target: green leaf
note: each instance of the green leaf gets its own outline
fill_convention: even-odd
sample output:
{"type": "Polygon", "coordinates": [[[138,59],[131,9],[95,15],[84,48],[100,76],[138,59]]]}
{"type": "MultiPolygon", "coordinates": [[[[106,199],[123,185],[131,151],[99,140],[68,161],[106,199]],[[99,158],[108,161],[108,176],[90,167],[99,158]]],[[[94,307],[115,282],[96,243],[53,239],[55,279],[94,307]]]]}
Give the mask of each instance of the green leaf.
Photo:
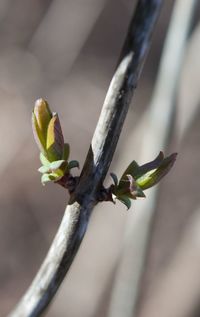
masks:
{"type": "MultiPolygon", "coordinates": [[[[47,182],[60,180],[59,179],[64,176],[63,175],[62,170],[60,175],[60,173],[56,171],[55,173],[51,173],[47,174],[46,173],[42,175],[41,180],[42,184],[45,184],[47,182]]],[[[59,169],[58,171],[60,171],[59,169]]]]}
{"type": "Polygon", "coordinates": [[[124,204],[127,208],[127,210],[129,210],[131,206],[131,201],[128,197],[124,196],[119,196],[121,197],[117,197],[118,200],[124,204]]]}
{"type": "Polygon", "coordinates": [[[68,163],[68,168],[69,170],[73,168],[79,168],[79,162],[75,160],[73,160],[68,163]]]}
{"type": "Polygon", "coordinates": [[[44,186],[46,182],[55,181],[56,180],[56,176],[55,178],[52,174],[43,174],[41,178],[41,181],[44,186]]]}
{"type": "Polygon", "coordinates": [[[152,161],[140,166],[136,161],[132,161],[127,168],[123,174],[121,178],[121,179],[125,177],[128,174],[132,175],[134,178],[136,180],[143,175],[151,170],[153,170],[159,166],[162,162],[164,158],[164,155],[162,151],[160,151],[159,155],[152,161]]]}
{"type": "MultiPolygon", "coordinates": [[[[145,173],[139,177],[136,181],[138,185],[141,189],[145,190],[157,184],[170,170],[174,164],[178,153],[174,153],[169,156],[165,158],[164,157],[164,156],[159,155],[155,160],[140,167],[143,172],[145,173]]],[[[162,153],[161,151],[160,154],[162,153]]]]}
{"type": "Polygon", "coordinates": [[[159,182],[169,171],[172,167],[176,159],[177,153],[174,153],[169,156],[165,158],[163,152],[160,152],[158,156],[154,160],[143,165],[139,166],[136,161],[131,162],[131,163],[125,171],[122,176],[117,187],[116,192],[116,196],[120,196],[120,195],[124,194],[130,198],[135,199],[138,197],[145,197],[143,190],[147,189],[153,186],[159,182]]]}
{"type": "Polygon", "coordinates": [[[46,143],[47,131],[48,125],[52,117],[52,114],[49,108],[48,104],[45,100],[41,98],[36,101],[34,109],[32,115],[32,127],[35,140],[40,150],[43,154],[46,154],[46,143]]]}
{"type": "Polygon", "coordinates": [[[57,170],[56,171],[49,174],[50,176],[56,180],[60,179],[63,175],[63,172],[59,169],[57,170]]]}
{"type": "Polygon", "coordinates": [[[38,170],[39,172],[43,174],[48,173],[50,172],[50,168],[46,166],[41,166],[38,170]]]}
{"type": "Polygon", "coordinates": [[[145,198],[146,196],[142,189],[138,186],[137,185],[136,195],[135,193],[136,197],[142,198],[145,198]]]}
{"type": "Polygon", "coordinates": [[[70,145],[67,143],[65,143],[63,149],[63,155],[62,159],[68,161],[69,156],[70,152],[70,145]]]}
{"type": "Polygon", "coordinates": [[[50,168],[52,171],[56,171],[58,169],[65,169],[65,168],[67,164],[68,163],[64,160],[58,160],[56,161],[55,161],[51,163],[50,164],[50,168]]]}
{"type": "Polygon", "coordinates": [[[135,179],[135,176],[138,174],[140,167],[136,161],[135,160],[131,162],[123,174],[121,178],[121,179],[123,178],[128,174],[132,175],[135,179]]]}
{"type": "Polygon", "coordinates": [[[118,184],[118,179],[116,174],[112,173],[110,173],[110,175],[113,181],[115,186],[119,185],[118,184]]]}
{"type": "Polygon", "coordinates": [[[118,197],[123,196],[125,196],[132,199],[137,199],[137,197],[145,197],[145,195],[142,190],[138,185],[132,175],[128,174],[126,175],[124,175],[121,179],[115,191],[115,195],[118,197]]]}
{"type": "Polygon", "coordinates": [[[152,161],[140,166],[136,161],[132,161],[127,168],[123,174],[119,182],[115,174],[111,173],[111,176],[114,182],[115,183],[110,186],[110,190],[113,198],[113,203],[117,199],[121,201],[129,209],[131,205],[131,199],[136,199],[139,197],[145,197],[143,190],[153,186],[159,182],[161,178],[165,176],[169,171],[172,167],[176,159],[177,153],[174,153],[169,156],[165,158],[163,152],[160,152],[158,156],[152,161]]]}
{"type": "Polygon", "coordinates": [[[46,149],[48,158],[51,162],[59,160],[61,160],[63,156],[64,148],[64,140],[61,128],[59,119],[57,114],[55,112],[49,123],[47,133],[47,138],[46,149]]]}
{"type": "Polygon", "coordinates": [[[48,102],[41,98],[35,102],[34,112],[38,125],[39,128],[44,138],[45,140],[46,138],[48,125],[52,117],[52,114],[49,108],[48,102]]]}
{"type": "Polygon", "coordinates": [[[161,151],[160,151],[157,157],[153,160],[147,163],[140,166],[139,167],[139,168],[136,175],[135,176],[136,180],[140,177],[152,170],[156,170],[154,169],[158,168],[165,158],[164,157],[164,153],[161,151]]]}
{"type": "Polygon", "coordinates": [[[45,144],[46,142],[44,137],[38,125],[35,114],[33,112],[32,114],[32,127],[34,138],[39,148],[42,153],[45,153],[45,144]]]}
{"type": "Polygon", "coordinates": [[[46,157],[41,153],[40,154],[40,160],[43,165],[49,167],[50,165],[50,163],[46,157]]]}

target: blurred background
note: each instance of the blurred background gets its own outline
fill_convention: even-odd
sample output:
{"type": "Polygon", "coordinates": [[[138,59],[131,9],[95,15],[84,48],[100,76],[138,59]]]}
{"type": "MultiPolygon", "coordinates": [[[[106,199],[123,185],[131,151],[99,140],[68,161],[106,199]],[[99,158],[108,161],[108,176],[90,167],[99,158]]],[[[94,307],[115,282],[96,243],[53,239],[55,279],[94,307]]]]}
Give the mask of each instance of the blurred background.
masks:
{"type": "MultiPolygon", "coordinates": [[[[15,305],[28,287],[44,258],[60,223],[68,198],[65,190],[53,184],[42,186],[37,170],[40,166],[39,153],[33,138],[31,127],[31,113],[35,100],[40,97],[47,99],[52,110],[58,112],[66,140],[71,146],[71,159],[76,159],[83,165],[109,83],[112,77],[119,54],[136,1],[124,0],[42,0],[0,0],[0,7],[0,155],[0,316],[6,316],[15,305]]],[[[199,53],[200,49],[199,0],[197,6],[192,19],[189,39],[184,48],[183,62],[180,69],[176,92],[173,97],[173,114],[168,125],[167,141],[161,143],[159,130],[153,142],[161,146],[148,159],[154,159],[160,150],[164,150],[166,154],[179,151],[178,159],[172,171],[162,182],[156,194],[152,192],[156,202],[151,202],[151,191],[147,191],[147,199],[134,202],[132,208],[127,212],[124,206],[119,203],[115,206],[109,203],[102,203],[93,212],[87,233],[72,267],[46,316],[95,317],[110,316],[167,317],[200,316],[200,170],[199,166],[200,158],[200,72],[199,53]],[[146,217],[151,203],[151,215],[148,224],[148,235],[142,237],[146,217]],[[134,237],[134,227],[139,234],[134,237]],[[139,211],[144,203],[145,211],[139,211]],[[145,237],[145,243],[140,245],[145,237]]],[[[160,58],[174,2],[165,1],[153,38],[153,43],[148,57],[123,130],[112,165],[111,170],[120,176],[131,160],[136,159],[143,163],[142,148],[151,147],[151,142],[140,142],[149,131],[147,118],[160,58]]],[[[167,111],[161,102],[161,112],[157,117],[156,124],[167,111]]],[[[165,81],[165,87],[171,84],[172,77],[165,81]]],[[[179,41],[178,36],[173,44],[179,41]]],[[[179,25],[180,32],[183,25],[179,25]]]]}

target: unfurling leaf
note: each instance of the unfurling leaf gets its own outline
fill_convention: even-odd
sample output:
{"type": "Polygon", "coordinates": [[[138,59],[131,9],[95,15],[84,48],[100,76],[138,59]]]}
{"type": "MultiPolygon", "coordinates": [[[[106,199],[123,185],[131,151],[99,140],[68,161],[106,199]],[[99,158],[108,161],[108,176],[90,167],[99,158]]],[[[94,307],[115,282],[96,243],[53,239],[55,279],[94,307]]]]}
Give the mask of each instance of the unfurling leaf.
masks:
{"type": "Polygon", "coordinates": [[[163,152],[160,152],[157,158],[153,161],[141,166],[139,169],[139,174],[140,175],[136,176],[136,181],[140,188],[144,189],[145,190],[157,184],[170,170],[175,162],[178,153],[174,153],[169,156],[165,158],[163,152]]]}
{"type": "Polygon", "coordinates": [[[134,179],[131,174],[126,174],[128,175],[123,175],[123,176],[120,180],[119,184],[116,189],[114,194],[118,197],[122,196],[126,196],[132,199],[137,199],[137,197],[145,197],[144,193],[143,192],[134,179]]]}
{"type": "Polygon", "coordinates": [[[138,164],[136,161],[131,162],[131,163],[127,168],[123,174],[118,184],[117,179],[113,173],[111,176],[114,180],[114,184],[112,188],[112,192],[115,197],[116,198],[125,204],[129,204],[130,199],[136,199],[139,197],[146,197],[143,191],[157,184],[169,171],[172,167],[176,159],[177,153],[174,153],[169,156],[165,158],[163,152],[160,152],[158,156],[152,161],[140,166],[138,164]]]}

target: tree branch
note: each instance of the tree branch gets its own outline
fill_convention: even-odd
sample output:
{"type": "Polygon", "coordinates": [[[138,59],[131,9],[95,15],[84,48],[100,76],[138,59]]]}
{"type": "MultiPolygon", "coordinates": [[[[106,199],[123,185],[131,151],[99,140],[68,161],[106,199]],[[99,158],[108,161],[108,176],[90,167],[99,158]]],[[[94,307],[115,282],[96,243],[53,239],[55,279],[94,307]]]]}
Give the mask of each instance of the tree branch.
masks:
{"type": "Polygon", "coordinates": [[[101,187],[111,162],[124,121],[126,116],[133,92],[137,85],[144,61],[149,49],[153,30],[161,8],[162,0],[139,0],[130,25],[126,40],[119,60],[117,69],[110,85],[94,135],[91,144],[81,175],[79,183],[68,204],[61,224],[47,256],[38,273],[27,292],[19,303],[15,310],[10,314],[10,317],[36,317],[41,315],[47,307],[59,287],[69,268],[84,236],[92,209],[96,205],[99,190],[101,187]]]}

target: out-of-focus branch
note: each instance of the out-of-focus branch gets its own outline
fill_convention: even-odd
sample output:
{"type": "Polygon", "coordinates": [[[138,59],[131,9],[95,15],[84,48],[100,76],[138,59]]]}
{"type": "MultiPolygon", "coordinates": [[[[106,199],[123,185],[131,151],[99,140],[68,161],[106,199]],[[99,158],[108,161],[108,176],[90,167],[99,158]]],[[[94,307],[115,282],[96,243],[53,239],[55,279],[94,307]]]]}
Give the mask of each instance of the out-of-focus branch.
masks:
{"type": "Polygon", "coordinates": [[[106,0],[93,0],[91,5],[91,0],[78,0],[74,1],[53,1],[47,12],[45,17],[42,21],[31,40],[30,45],[30,49],[39,59],[48,74],[49,78],[65,77],[72,67],[80,52],[83,46],[86,42],[94,26],[106,4],[106,0]],[[46,54],[46,47],[48,47],[48,54],[46,54]],[[57,36],[58,33],[61,36],[57,36]],[[43,40],[45,35],[45,41],[43,40]]]}
{"type": "Polygon", "coordinates": [[[150,294],[145,304],[141,307],[140,316],[145,317],[152,317],[156,316],[169,317],[167,316],[176,317],[183,317],[194,316],[193,313],[194,309],[199,306],[200,286],[199,272],[200,260],[200,241],[199,237],[200,227],[200,207],[193,214],[192,218],[187,225],[184,231],[183,236],[167,266],[160,272],[157,282],[151,287],[150,294]]]}
{"type": "MultiPolygon", "coordinates": [[[[165,43],[154,92],[148,114],[145,119],[146,120],[143,145],[141,151],[141,161],[150,159],[162,149],[166,147],[169,135],[171,131],[175,104],[176,90],[186,45],[196,1],[177,0],[174,9],[165,43]]],[[[116,281],[114,284],[109,313],[109,317],[121,317],[119,316],[129,317],[136,316],[136,307],[140,290],[140,279],[144,270],[145,260],[148,249],[148,243],[154,217],[158,187],[152,189],[151,195],[141,204],[135,207],[135,213],[128,220],[121,258],[121,260],[116,277],[116,281]]]]}
{"type": "Polygon", "coordinates": [[[200,104],[200,92],[199,88],[200,74],[200,66],[198,62],[199,58],[196,52],[200,51],[200,23],[198,23],[192,31],[188,45],[187,51],[182,72],[180,85],[177,96],[177,106],[176,127],[177,139],[180,147],[184,141],[186,135],[193,124],[195,120],[198,115],[200,104]]]}
{"type": "Polygon", "coordinates": [[[131,99],[133,91],[137,84],[145,58],[149,50],[151,37],[158,16],[161,8],[162,0],[139,0],[135,11],[115,74],[111,82],[103,107],[81,175],[79,184],[70,200],[65,212],[62,222],[45,260],[36,277],[28,290],[16,308],[10,315],[10,317],[33,317],[40,316],[48,306],[65,276],[73,260],[85,233],[91,212],[96,203],[99,190],[105,177],[112,159],[131,99]]]}

